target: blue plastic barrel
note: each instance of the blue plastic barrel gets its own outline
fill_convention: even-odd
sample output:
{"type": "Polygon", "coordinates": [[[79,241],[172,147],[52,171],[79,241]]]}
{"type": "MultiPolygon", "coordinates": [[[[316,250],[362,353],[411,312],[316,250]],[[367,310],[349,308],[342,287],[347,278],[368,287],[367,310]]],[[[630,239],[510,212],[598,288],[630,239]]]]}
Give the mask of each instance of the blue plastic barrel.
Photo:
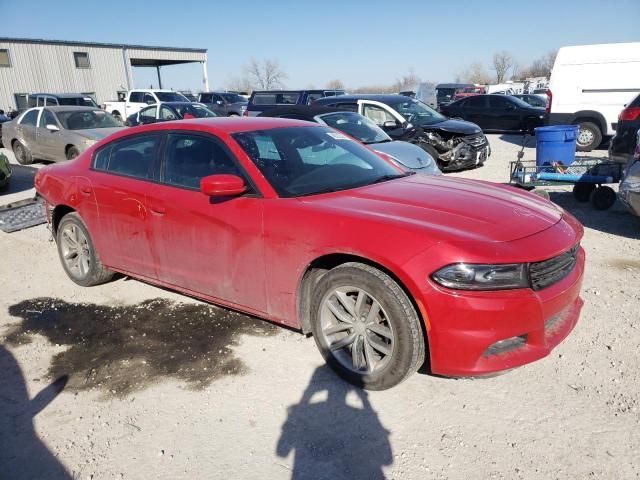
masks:
{"type": "Polygon", "coordinates": [[[560,161],[564,165],[569,165],[575,160],[576,145],[576,141],[578,130],[578,126],[570,125],[556,125],[535,128],[536,144],[536,166],[551,165],[560,161]]]}

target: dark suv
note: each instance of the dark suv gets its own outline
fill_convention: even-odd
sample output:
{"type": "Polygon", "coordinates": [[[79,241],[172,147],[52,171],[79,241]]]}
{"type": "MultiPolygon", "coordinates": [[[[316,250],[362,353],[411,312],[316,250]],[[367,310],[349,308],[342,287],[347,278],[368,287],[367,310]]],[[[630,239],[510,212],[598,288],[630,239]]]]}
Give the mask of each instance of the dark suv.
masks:
{"type": "Polygon", "coordinates": [[[91,96],[83,94],[62,94],[40,93],[37,93],[28,95],[28,108],[47,106],[80,106],[100,108],[91,96]]]}
{"type": "Polygon", "coordinates": [[[256,116],[262,112],[278,107],[298,105],[309,105],[317,99],[345,94],[345,90],[335,90],[322,89],[318,90],[283,90],[261,91],[254,91],[251,96],[246,110],[244,116],[256,116]]]}
{"type": "Polygon", "coordinates": [[[198,102],[203,104],[219,116],[242,116],[247,108],[248,101],[239,94],[230,92],[203,92],[199,94],[198,102]]]}
{"type": "Polygon", "coordinates": [[[638,130],[640,130],[640,95],[638,95],[623,109],[618,118],[615,136],[611,139],[609,149],[609,157],[611,161],[626,163],[633,158],[634,151],[636,147],[638,130]]]}

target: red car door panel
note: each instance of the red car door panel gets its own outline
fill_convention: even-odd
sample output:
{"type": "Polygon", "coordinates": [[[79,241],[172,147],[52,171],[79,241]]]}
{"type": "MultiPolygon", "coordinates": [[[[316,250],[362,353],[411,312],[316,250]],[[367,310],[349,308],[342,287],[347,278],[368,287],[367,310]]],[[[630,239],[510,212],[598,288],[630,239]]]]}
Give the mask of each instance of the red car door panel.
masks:
{"type": "Polygon", "coordinates": [[[157,253],[158,277],[161,281],[254,310],[264,312],[266,308],[264,266],[263,225],[263,199],[253,194],[232,198],[213,199],[197,190],[202,177],[217,173],[242,174],[230,152],[222,143],[207,135],[168,135],[163,173],[163,183],[153,185],[147,193],[148,220],[153,240],[153,250],[157,253]]]}

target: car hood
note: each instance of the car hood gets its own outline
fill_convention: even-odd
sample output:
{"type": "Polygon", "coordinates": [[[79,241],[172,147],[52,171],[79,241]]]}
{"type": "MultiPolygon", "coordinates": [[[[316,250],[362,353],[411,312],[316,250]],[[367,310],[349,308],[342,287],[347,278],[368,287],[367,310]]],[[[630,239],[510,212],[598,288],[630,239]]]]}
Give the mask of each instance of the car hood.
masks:
{"type": "Polygon", "coordinates": [[[426,125],[418,125],[424,130],[439,130],[466,135],[482,133],[482,131],[479,126],[471,122],[457,119],[447,119],[447,120],[437,123],[426,125]]]}
{"type": "Polygon", "coordinates": [[[329,211],[335,215],[345,215],[374,220],[382,223],[403,224],[410,228],[425,231],[433,241],[481,241],[504,242],[520,239],[550,228],[562,219],[562,210],[554,204],[535,195],[506,186],[482,181],[440,176],[414,175],[360,188],[300,198],[306,204],[329,211]]]}
{"type": "Polygon", "coordinates": [[[390,142],[368,144],[373,149],[383,153],[393,158],[398,163],[404,167],[424,173],[428,173],[440,175],[441,173],[434,159],[424,150],[416,145],[402,141],[392,141],[390,142]]]}
{"type": "Polygon", "coordinates": [[[113,127],[109,128],[103,128],[89,129],[69,131],[75,134],[88,139],[96,141],[100,140],[112,134],[121,130],[127,127],[113,127]]]}

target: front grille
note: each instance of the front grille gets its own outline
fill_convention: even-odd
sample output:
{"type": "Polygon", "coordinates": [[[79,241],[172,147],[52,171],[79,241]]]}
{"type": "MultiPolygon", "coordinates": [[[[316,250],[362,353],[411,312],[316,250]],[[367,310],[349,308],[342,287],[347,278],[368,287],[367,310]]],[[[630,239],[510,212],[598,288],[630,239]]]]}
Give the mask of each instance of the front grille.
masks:
{"type": "Polygon", "coordinates": [[[476,135],[471,135],[464,137],[462,137],[462,140],[466,143],[474,147],[478,147],[482,146],[486,143],[486,139],[484,135],[482,134],[474,134],[476,135]]]}
{"type": "Polygon", "coordinates": [[[567,276],[575,267],[579,245],[579,243],[570,250],[550,259],[538,262],[534,262],[529,265],[529,272],[531,285],[533,290],[540,290],[548,287],[558,282],[567,276]]]}

